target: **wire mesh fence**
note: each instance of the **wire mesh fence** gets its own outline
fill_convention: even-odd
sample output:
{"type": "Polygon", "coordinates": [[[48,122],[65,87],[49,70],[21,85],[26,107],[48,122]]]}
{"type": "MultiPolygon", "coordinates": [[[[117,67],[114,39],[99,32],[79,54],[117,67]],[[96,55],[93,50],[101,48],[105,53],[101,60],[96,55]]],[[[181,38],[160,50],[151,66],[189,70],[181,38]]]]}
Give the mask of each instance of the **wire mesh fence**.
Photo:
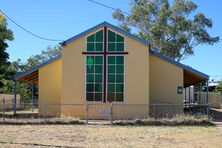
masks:
{"type": "Polygon", "coordinates": [[[91,104],[87,103],[83,104],[64,104],[46,103],[40,104],[31,102],[27,103],[20,103],[21,108],[17,108],[15,115],[13,108],[9,109],[10,108],[6,109],[7,106],[14,106],[13,103],[4,102],[4,99],[1,103],[0,112],[0,124],[19,124],[28,123],[33,124],[56,123],[78,123],[88,123],[97,120],[101,120],[108,121],[110,125],[116,120],[126,120],[148,118],[155,118],[153,119],[162,118],[170,118],[174,117],[178,115],[185,115],[189,114],[196,115],[207,115],[207,106],[204,104],[193,104],[192,106],[188,106],[184,104],[134,104],[112,103],[103,103],[91,104]]]}

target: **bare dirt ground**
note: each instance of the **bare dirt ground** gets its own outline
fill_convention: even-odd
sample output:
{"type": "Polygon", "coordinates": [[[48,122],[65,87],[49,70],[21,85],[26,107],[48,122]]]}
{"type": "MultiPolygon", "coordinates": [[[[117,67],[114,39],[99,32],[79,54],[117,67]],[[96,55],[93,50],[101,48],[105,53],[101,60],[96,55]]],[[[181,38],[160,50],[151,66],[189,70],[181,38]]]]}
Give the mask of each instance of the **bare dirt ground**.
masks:
{"type": "Polygon", "coordinates": [[[97,125],[28,125],[20,126],[0,125],[0,147],[193,147],[222,148],[222,137],[219,133],[216,127],[184,126],[173,127],[159,126],[119,126],[97,125]]]}
{"type": "Polygon", "coordinates": [[[222,109],[215,109],[211,108],[211,111],[214,115],[214,122],[213,122],[217,127],[218,130],[221,134],[222,136],[222,109]]]}
{"type": "Polygon", "coordinates": [[[222,135],[222,122],[214,122],[215,126],[216,125],[218,130],[221,135],[222,135]]]}

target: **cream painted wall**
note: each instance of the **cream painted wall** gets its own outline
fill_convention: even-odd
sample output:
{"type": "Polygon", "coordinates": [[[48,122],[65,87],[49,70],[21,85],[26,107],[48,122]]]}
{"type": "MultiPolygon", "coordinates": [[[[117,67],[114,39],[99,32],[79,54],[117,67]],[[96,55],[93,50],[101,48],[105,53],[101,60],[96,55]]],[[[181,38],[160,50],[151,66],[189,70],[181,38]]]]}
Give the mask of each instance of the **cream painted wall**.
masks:
{"type": "Polygon", "coordinates": [[[83,104],[85,101],[85,56],[81,53],[85,50],[86,46],[86,36],[84,36],[70,43],[63,47],[62,52],[62,61],[63,59],[62,66],[62,86],[61,103],[70,104],[83,104]]]}
{"type": "Polygon", "coordinates": [[[61,115],[70,116],[85,117],[85,105],[84,107],[85,101],[85,57],[82,53],[86,48],[86,36],[84,36],[62,47],[62,78],[61,99],[61,105],[62,103],[61,110],[61,115]],[[71,104],[72,105],[67,105],[67,104],[71,104]]]}
{"type": "MultiPolygon", "coordinates": [[[[149,54],[147,46],[129,37],[125,37],[125,48],[128,53],[125,57],[125,93],[124,102],[119,104],[122,106],[116,107],[114,111],[117,116],[116,118],[145,116],[149,114],[149,103],[158,103],[179,104],[183,104],[183,97],[181,94],[177,94],[177,86],[183,86],[183,69],[180,68],[159,58],[149,54]],[[138,106],[142,104],[147,106],[143,109],[138,106]],[[137,109],[129,109],[131,108],[139,108],[137,109]]],[[[39,69],[39,92],[40,96],[39,103],[41,104],[45,102],[54,103],[60,103],[63,105],[57,108],[55,112],[61,112],[62,115],[76,115],[80,117],[85,117],[86,112],[85,103],[85,57],[82,53],[86,48],[86,35],[64,46],[62,50],[62,59],[56,61],[39,69]],[[50,73],[59,73],[54,75],[50,73]]],[[[94,115],[99,118],[98,114],[101,110],[100,106],[108,106],[108,107],[103,107],[109,109],[109,104],[99,103],[94,103],[95,105],[91,105],[94,115]]],[[[179,111],[183,110],[180,107],[179,111]]],[[[94,104],[92,103],[88,102],[89,104],[94,104]]]]}
{"type": "Polygon", "coordinates": [[[160,58],[150,54],[150,104],[168,104],[170,105],[166,105],[158,106],[159,110],[165,111],[169,110],[173,111],[172,109],[175,107],[177,112],[181,112],[182,111],[183,99],[183,94],[179,94],[177,93],[177,89],[178,85],[183,87],[183,69],[160,58]],[[174,104],[180,104],[181,106],[174,106],[174,104]]]}
{"type": "Polygon", "coordinates": [[[62,62],[61,58],[49,64],[44,66],[39,69],[39,85],[38,89],[39,93],[39,110],[40,114],[43,114],[45,109],[44,105],[46,102],[47,111],[49,115],[53,114],[54,115],[60,115],[60,106],[59,106],[61,98],[61,82],[62,66],[62,62]]]}
{"type": "Polygon", "coordinates": [[[128,53],[129,54],[125,56],[125,103],[128,104],[149,104],[149,51],[148,47],[141,43],[128,37],[125,37],[125,41],[126,43],[125,48],[128,53]]]}

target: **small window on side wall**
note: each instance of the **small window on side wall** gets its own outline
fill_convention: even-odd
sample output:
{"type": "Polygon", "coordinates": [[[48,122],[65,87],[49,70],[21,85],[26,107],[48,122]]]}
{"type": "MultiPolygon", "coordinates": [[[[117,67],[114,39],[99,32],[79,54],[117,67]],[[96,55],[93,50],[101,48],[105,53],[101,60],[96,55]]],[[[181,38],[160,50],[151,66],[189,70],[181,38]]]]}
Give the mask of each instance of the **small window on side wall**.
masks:
{"type": "Polygon", "coordinates": [[[178,86],[177,89],[177,94],[183,94],[183,87],[182,86],[178,86]]]}

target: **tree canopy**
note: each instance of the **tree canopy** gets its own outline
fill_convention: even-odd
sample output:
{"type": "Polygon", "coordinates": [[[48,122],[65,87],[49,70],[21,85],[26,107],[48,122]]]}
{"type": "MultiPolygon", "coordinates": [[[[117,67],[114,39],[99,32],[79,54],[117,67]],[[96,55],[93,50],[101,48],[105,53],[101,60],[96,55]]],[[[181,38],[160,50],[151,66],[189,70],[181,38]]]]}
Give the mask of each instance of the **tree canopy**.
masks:
{"type": "MultiPolygon", "coordinates": [[[[28,58],[26,63],[20,65],[21,71],[26,70],[40,64],[49,60],[53,58],[59,56],[57,55],[61,55],[61,47],[59,46],[52,47],[48,46],[45,50],[42,50],[40,54],[33,55],[28,58]]],[[[18,62],[21,60],[16,61],[18,62]]]]}
{"type": "Polygon", "coordinates": [[[9,55],[6,51],[6,49],[8,46],[7,41],[12,41],[14,39],[13,36],[13,32],[9,29],[7,27],[7,22],[4,16],[0,13],[0,88],[2,88],[4,84],[3,81],[4,78],[10,78],[6,75],[8,75],[8,70],[7,72],[8,65],[11,63],[7,60],[9,59],[9,55]]]}
{"type": "Polygon", "coordinates": [[[137,29],[139,31],[135,34],[144,39],[150,41],[153,49],[169,57],[178,61],[182,60],[186,57],[194,54],[194,48],[199,45],[207,44],[212,45],[219,41],[219,37],[213,37],[208,33],[207,29],[212,28],[213,24],[212,20],[208,18],[201,12],[196,13],[197,5],[191,0],[174,0],[172,4],[167,0],[131,0],[130,7],[130,14],[126,16],[123,12],[119,9],[113,13],[113,18],[120,22],[120,27],[130,32],[132,27],[137,29]]]}
{"type": "Polygon", "coordinates": [[[219,82],[219,83],[216,87],[216,92],[218,92],[222,93],[222,80],[220,81],[219,82]]]}
{"type": "MultiPolygon", "coordinates": [[[[48,46],[45,50],[42,50],[40,54],[36,54],[31,56],[26,60],[28,61],[24,63],[19,59],[7,65],[6,70],[7,74],[6,74],[8,78],[4,77],[2,80],[2,81],[4,85],[0,91],[0,92],[5,93],[13,93],[14,86],[13,81],[13,76],[18,73],[22,72],[28,69],[38,65],[46,61],[59,55],[61,55],[61,47],[59,46],[52,47],[48,46]]],[[[29,84],[18,81],[17,86],[17,93],[21,95],[22,100],[27,100],[31,99],[31,87],[29,84]]]]}

